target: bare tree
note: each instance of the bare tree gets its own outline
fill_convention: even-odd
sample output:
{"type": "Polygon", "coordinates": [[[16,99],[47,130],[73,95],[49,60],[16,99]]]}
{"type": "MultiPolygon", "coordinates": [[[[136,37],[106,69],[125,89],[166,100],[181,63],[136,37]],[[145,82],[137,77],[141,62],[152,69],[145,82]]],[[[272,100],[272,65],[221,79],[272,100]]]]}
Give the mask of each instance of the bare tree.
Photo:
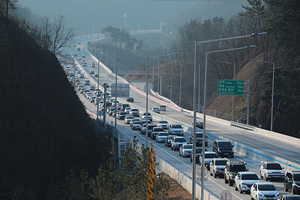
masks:
{"type": "Polygon", "coordinates": [[[8,18],[8,13],[9,9],[15,10],[16,9],[15,4],[19,1],[17,0],[0,0],[0,14],[3,15],[3,11],[5,11],[5,18],[8,18]]]}
{"type": "Polygon", "coordinates": [[[47,37],[46,36],[47,42],[47,44],[51,44],[49,47],[49,49],[52,53],[57,54],[58,54],[59,49],[67,45],[74,36],[74,34],[73,29],[69,28],[66,28],[66,25],[64,20],[64,16],[59,16],[58,18],[54,17],[54,20],[52,29],[53,33],[49,38],[47,37]],[[47,40],[50,39],[50,41],[47,40]]]}

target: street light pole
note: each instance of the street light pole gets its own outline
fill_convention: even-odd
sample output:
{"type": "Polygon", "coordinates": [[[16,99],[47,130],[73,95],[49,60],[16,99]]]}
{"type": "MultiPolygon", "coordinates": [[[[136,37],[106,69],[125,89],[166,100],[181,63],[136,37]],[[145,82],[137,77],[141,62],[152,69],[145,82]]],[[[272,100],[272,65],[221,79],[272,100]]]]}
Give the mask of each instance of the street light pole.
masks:
{"type": "Polygon", "coordinates": [[[97,102],[96,103],[97,107],[97,119],[98,121],[98,117],[99,113],[98,115],[99,111],[99,104],[100,100],[99,102],[98,99],[99,97],[99,64],[100,60],[98,60],[98,73],[97,88],[97,94],[96,101],[97,101],[98,101],[98,102],[97,102]]]}
{"type": "Polygon", "coordinates": [[[180,75],[180,81],[179,96],[179,105],[181,108],[181,104],[182,90],[182,74],[183,62],[181,62],[180,75]]]}
{"type": "Polygon", "coordinates": [[[252,46],[247,46],[243,47],[226,49],[221,50],[209,51],[206,52],[205,70],[204,89],[204,103],[203,108],[204,106],[203,117],[203,129],[202,148],[202,162],[203,164],[201,166],[201,200],[205,200],[203,199],[204,197],[204,170],[205,156],[204,151],[205,153],[205,149],[206,125],[206,105],[207,87],[207,74],[208,58],[209,54],[213,53],[217,53],[229,51],[241,50],[255,47],[255,45],[250,45],[252,46]]]}
{"type": "Polygon", "coordinates": [[[274,118],[273,120],[274,104],[274,92],[275,76],[275,62],[264,61],[262,60],[250,59],[253,61],[255,61],[265,63],[272,64],[273,66],[272,82],[272,96],[271,111],[271,120],[270,131],[273,131],[273,122],[274,118]]]}

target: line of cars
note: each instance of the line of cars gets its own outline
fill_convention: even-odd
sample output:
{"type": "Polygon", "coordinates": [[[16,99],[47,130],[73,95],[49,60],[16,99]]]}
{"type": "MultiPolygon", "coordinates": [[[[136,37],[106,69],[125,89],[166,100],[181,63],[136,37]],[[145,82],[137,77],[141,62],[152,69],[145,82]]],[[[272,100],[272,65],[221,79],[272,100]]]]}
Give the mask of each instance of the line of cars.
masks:
{"type": "MultiPolygon", "coordinates": [[[[280,195],[275,186],[269,182],[261,182],[261,178],[267,181],[276,178],[282,179],[284,183],[284,190],[289,191],[293,194],[300,194],[300,171],[289,171],[285,174],[284,170],[279,163],[273,162],[261,162],[260,173],[260,179],[255,172],[249,172],[246,166],[246,162],[234,160],[228,160],[229,157],[234,158],[233,146],[229,140],[215,140],[213,143],[213,151],[207,151],[206,147],[204,153],[202,153],[202,142],[203,136],[202,132],[196,132],[196,161],[200,165],[202,165],[202,155],[205,155],[204,164],[212,177],[217,178],[224,178],[224,182],[229,184],[230,186],[234,186],[235,190],[241,193],[250,193],[250,198],[255,200],[262,199],[278,199],[283,200],[296,199],[300,199],[299,195],[280,195]]],[[[174,151],[178,150],[181,157],[190,157],[191,162],[193,157],[192,145],[194,137],[191,134],[189,144],[184,137],[184,132],[182,126],[179,124],[170,124],[165,120],[161,120],[156,124],[152,123],[152,116],[149,112],[147,117],[145,112],[139,120],[140,115],[139,110],[120,103],[113,100],[113,98],[109,100],[110,105],[107,108],[107,112],[112,116],[114,116],[115,110],[115,105],[117,108],[117,118],[120,120],[124,120],[125,124],[129,124],[133,130],[139,130],[142,134],[146,134],[146,120],[148,120],[148,136],[160,143],[165,143],[165,146],[170,147],[174,151]]],[[[152,108],[152,112],[160,113],[163,109],[157,108],[152,108]]],[[[195,127],[203,128],[203,123],[197,122],[195,127]]],[[[205,146],[208,147],[207,137],[205,137],[205,146]]]]}

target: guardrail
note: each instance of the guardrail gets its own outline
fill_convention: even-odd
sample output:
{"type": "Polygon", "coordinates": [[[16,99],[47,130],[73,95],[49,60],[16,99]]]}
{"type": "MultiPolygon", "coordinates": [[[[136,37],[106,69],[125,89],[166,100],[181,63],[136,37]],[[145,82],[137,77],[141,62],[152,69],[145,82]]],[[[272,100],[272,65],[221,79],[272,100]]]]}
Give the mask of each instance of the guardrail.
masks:
{"type": "Polygon", "coordinates": [[[247,125],[237,122],[232,121],[231,120],[230,125],[233,126],[247,130],[254,131],[255,127],[253,126],[247,125]]]}

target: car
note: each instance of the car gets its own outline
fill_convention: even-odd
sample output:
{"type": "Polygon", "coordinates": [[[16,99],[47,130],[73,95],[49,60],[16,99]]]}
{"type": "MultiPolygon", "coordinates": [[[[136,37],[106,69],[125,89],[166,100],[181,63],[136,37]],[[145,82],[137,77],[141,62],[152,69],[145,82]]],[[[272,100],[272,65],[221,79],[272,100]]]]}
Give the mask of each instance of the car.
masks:
{"type": "Polygon", "coordinates": [[[139,110],[134,108],[132,108],[129,113],[130,114],[136,117],[139,117],[139,110]]]}
{"type": "Polygon", "coordinates": [[[97,74],[93,75],[96,77],[99,77],[99,75],[97,74]]]}
{"type": "Polygon", "coordinates": [[[284,180],[284,189],[286,192],[291,191],[292,194],[300,194],[300,171],[287,171],[284,180]]]}
{"type": "Polygon", "coordinates": [[[166,132],[159,132],[156,136],[156,140],[159,144],[160,143],[166,142],[165,141],[168,136],[168,133],[166,132]]]}
{"type": "Polygon", "coordinates": [[[130,102],[134,102],[134,98],[133,97],[129,97],[125,99],[127,100],[125,101],[130,102]]]}
{"type": "Polygon", "coordinates": [[[227,157],[227,158],[229,157],[234,158],[234,151],[233,149],[234,145],[230,142],[232,141],[226,140],[215,140],[213,143],[213,151],[217,153],[219,156],[220,157],[227,157]]]}
{"type": "Polygon", "coordinates": [[[285,174],[284,169],[279,163],[275,162],[267,162],[261,161],[260,172],[260,176],[267,181],[274,178],[274,179],[277,178],[284,180],[285,174]]]}
{"type": "Polygon", "coordinates": [[[84,75],[85,74],[80,74],[80,77],[78,78],[85,78],[84,75]]]}
{"type": "MultiPolygon", "coordinates": [[[[201,132],[196,132],[196,146],[202,146],[203,133],[201,132]]],[[[190,139],[190,143],[193,144],[193,140],[194,136],[195,135],[191,134],[190,139]]],[[[205,146],[208,146],[208,139],[207,141],[208,136],[205,136],[205,146]]]]}
{"type": "Polygon", "coordinates": [[[91,65],[91,68],[95,68],[95,64],[93,62],[91,65]]]}
{"type": "Polygon", "coordinates": [[[202,122],[198,121],[196,123],[196,127],[202,129],[203,129],[203,122],[201,121],[202,122]]]}
{"type": "Polygon", "coordinates": [[[234,181],[236,176],[238,172],[248,171],[248,168],[247,170],[246,165],[247,163],[241,160],[228,160],[226,163],[225,169],[224,172],[224,179],[225,183],[229,183],[229,186],[233,186],[234,181]]]}
{"type": "MultiPolygon", "coordinates": [[[[210,171],[210,162],[211,162],[213,158],[217,158],[219,157],[217,153],[208,151],[206,152],[204,152],[204,164],[208,171],[209,169],[210,171]]],[[[199,165],[202,165],[202,155],[203,155],[202,153],[199,157],[199,165]]]]}
{"type": "Polygon", "coordinates": [[[174,135],[168,135],[168,136],[165,141],[165,146],[170,147],[171,147],[171,140],[176,136],[174,135]]]}
{"type": "MultiPolygon", "coordinates": [[[[140,133],[142,134],[146,134],[146,123],[142,122],[140,125],[140,133]]],[[[150,123],[151,123],[151,122],[150,121],[150,123]]]]}
{"type": "Polygon", "coordinates": [[[150,137],[152,133],[154,128],[158,126],[155,124],[150,123],[150,125],[148,122],[148,137],[150,137]]]}
{"type": "Polygon", "coordinates": [[[256,173],[252,172],[239,172],[235,177],[235,190],[240,192],[242,194],[244,192],[250,193],[251,186],[255,183],[257,183],[261,182],[259,178],[256,173]]]}
{"type": "Polygon", "coordinates": [[[140,128],[141,121],[134,121],[131,126],[132,130],[139,130],[140,128]]]}
{"type": "Polygon", "coordinates": [[[94,71],[90,71],[90,74],[95,74],[95,72],[94,71]]]}
{"type": "Polygon", "coordinates": [[[124,120],[127,113],[123,111],[122,111],[118,113],[117,118],[120,120],[124,120]]]}
{"type": "Polygon", "coordinates": [[[275,200],[279,198],[280,196],[280,195],[275,186],[271,183],[265,183],[259,182],[261,183],[255,183],[251,186],[250,193],[251,200],[262,200],[266,199],[271,200],[275,200]]]}
{"type": "Polygon", "coordinates": [[[211,162],[210,163],[210,175],[214,177],[215,178],[219,177],[224,176],[224,172],[226,164],[226,162],[229,160],[226,158],[213,158],[211,162]]]}
{"type": "Polygon", "coordinates": [[[129,114],[131,107],[126,107],[124,111],[128,114],[129,114]]]}
{"type": "Polygon", "coordinates": [[[159,122],[158,120],[157,127],[160,127],[164,129],[168,129],[169,128],[169,124],[168,121],[164,120],[160,120],[159,122]]]}
{"type": "Polygon", "coordinates": [[[153,112],[160,114],[160,111],[158,107],[155,107],[151,109],[153,112]]]}
{"type": "Polygon", "coordinates": [[[179,156],[185,157],[189,157],[191,152],[193,148],[193,145],[191,144],[184,144],[180,146],[179,151],[179,156]]]}
{"type": "Polygon", "coordinates": [[[279,199],[280,200],[300,200],[300,196],[298,195],[287,195],[283,194],[279,199]]]}
{"type": "MultiPolygon", "coordinates": [[[[152,114],[148,112],[148,116],[147,118],[152,122],[152,114]]],[[[146,119],[146,115],[147,113],[143,113],[142,118],[142,119],[146,119]]]]}
{"type": "Polygon", "coordinates": [[[129,114],[126,115],[124,120],[125,124],[130,124],[130,121],[135,118],[134,117],[133,115],[127,115],[129,114]]]}
{"type": "Polygon", "coordinates": [[[136,121],[142,121],[138,118],[134,118],[130,121],[130,125],[132,128],[132,124],[136,121]]]}
{"type": "Polygon", "coordinates": [[[187,144],[187,142],[185,138],[183,137],[178,136],[174,137],[171,141],[171,149],[175,151],[178,150],[179,150],[180,146],[184,144],[187,144]]]}
{"type": "MultiPolygon", "coordinates": [[[[196,152],[195,156],[196,160],[195,158],[196,164],[199,163],[199,158],[202,153],[202,147],[196,147],[196,152]]],[[[190,154],[190,161],[193,162],[193,149],[190,154]]],[[[206,149],[205,150],[206,152],[206,149]]]]}
{"type": "Polygon", "coordinates": [[[130,105],[128,104],[122,104],[121,106],[121,110],[124,111],[125,111],[125,109],[129,107],[130,109],[130,105]]]}
{"type": "Polygon", "coordinates": [[[155,140],[156,139],[156,135],[160,132],[165,132],[163,128],[159,127],[154,127],[152,132],[151,135],[151,139],[155,140]]]}
{"type": "Polygon", "coordinates": [[[159,108],[160,111],[166,111],[166,106],[164,105],[160,105],[159,108]]]}
{"type": "Polygon", "coordinates": [[[179,124],[171,124],[169,125],[169,129],[168,131],[170,135],[184,136],[182,135],[184,135],[182,126],[179,124]]]}

